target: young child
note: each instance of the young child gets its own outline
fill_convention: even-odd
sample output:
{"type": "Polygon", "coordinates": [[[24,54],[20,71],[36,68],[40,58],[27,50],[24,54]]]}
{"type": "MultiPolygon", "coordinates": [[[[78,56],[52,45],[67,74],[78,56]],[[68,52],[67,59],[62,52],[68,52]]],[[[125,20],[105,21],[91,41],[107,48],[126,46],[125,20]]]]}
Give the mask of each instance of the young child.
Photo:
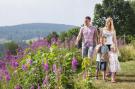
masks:
{"type": "Polygon", "coordinates": [[[108,58],[108,54],[109,50],[108,46],[105,45],[106,39],[106,37],[102,37],[101,39],[100,37],[100,44],[97,45],[96,49],[97,57],[96,61],[97,61],[96,76],[96,79],[98,79],[98,73],[100,69],[103,73],[103,80],[106,80],[106,76],[105,78],[107,65],[108,60],[107,62],[108,58]]]}
{"type": "Polygon", "coordinates": [[[117,81],[115,79],[116,75],[116,71],[117,73],[120,69],[120,65],[118,60],[118,56],[116,46],[114,45],[111,46],[111,51],[109,53],[109,60],[110,66],[110,70],[112,74],[111,75],[111,82],[114,83],[117,81]]]}
{"type": "Polygon", "coordinates": [[[100,38],[99,43],[95,48],[96,58],[96,74],[95,79],[98,80],[98,75],[100,68],[100,48],[102,44],[102,38],[101,40],[100,38]]]}

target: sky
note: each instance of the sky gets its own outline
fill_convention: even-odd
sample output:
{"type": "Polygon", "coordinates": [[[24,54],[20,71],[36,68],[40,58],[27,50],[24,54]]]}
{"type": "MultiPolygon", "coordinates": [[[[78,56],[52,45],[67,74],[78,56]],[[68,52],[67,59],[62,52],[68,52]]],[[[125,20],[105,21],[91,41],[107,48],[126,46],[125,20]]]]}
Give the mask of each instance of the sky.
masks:
{"type": "Polygon", "coordinates": [[[5,26],[28,23],[55,23],[62,24],[73,25],[80,26],[83,22],[85,16],[91,16],[93,19],[94,7],[96,3],[101,3],[102,0],[0,0],[0,26],[5,26]]]}

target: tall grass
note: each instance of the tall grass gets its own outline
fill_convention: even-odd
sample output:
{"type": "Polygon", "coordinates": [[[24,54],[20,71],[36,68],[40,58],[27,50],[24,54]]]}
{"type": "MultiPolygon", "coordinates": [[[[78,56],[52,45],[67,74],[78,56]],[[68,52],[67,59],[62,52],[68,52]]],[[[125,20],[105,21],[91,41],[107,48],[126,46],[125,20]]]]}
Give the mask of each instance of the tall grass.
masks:
{"type": "Polygon", "coordinates": [[[133,60],[135,60],[135,45],[131,43],[131,44],[126,45],[119,47],[119,49],[121,56],[119,58],[120,61],[123,62],[133,60]]]}

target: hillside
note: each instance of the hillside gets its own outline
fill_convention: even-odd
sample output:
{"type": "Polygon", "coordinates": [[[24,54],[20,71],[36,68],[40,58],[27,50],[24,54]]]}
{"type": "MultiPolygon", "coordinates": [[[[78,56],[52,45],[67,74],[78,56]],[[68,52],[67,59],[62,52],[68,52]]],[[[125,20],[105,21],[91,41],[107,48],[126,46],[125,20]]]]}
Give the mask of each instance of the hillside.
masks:
{"type": "Polygon", "coordinates": [[[54,31],[58,32],[62,32],[67,30],[75,26],[70,25],[58,24],[42,23],[31,23],[29,24],[23,24],[12,26],[4,26],[0,27],[0,39],[11,40],[17,41],[26,40],[38,37],[44,37],[48,35],[50,33],[54,31]]]}

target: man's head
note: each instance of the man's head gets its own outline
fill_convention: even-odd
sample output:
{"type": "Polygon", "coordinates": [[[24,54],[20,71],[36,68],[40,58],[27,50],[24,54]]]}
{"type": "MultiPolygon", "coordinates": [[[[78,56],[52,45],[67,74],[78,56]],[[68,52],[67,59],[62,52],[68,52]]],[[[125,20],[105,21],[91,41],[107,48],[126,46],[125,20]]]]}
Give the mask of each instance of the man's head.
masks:
{"type": "Polygon", "coordinates": [[[84,22],[85,26],[89,26],[91,21],[91,19],[88,15],[87,17],[86,15],[85,20],[84,22]]]}

